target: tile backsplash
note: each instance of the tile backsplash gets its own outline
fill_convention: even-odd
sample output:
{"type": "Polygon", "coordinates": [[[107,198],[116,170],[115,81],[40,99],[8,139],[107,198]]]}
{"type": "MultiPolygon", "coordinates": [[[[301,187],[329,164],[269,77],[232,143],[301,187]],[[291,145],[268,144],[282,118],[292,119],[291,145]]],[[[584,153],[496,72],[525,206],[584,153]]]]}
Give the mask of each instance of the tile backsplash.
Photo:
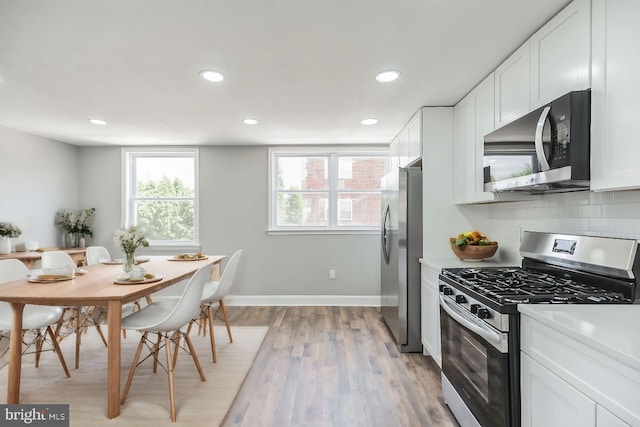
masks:
{"type": "Polygon", "coordinates": [[[500,245],[499,255],[503,261],[518,261],[519,236],[523,230],[629,238],[640,240],[640,190],[610,192],[579,192],[541,195],[534,200],[517,202],[459,206],[462,213],[476,229],[480,229],[492,239],[498,241],[500,245]]]}

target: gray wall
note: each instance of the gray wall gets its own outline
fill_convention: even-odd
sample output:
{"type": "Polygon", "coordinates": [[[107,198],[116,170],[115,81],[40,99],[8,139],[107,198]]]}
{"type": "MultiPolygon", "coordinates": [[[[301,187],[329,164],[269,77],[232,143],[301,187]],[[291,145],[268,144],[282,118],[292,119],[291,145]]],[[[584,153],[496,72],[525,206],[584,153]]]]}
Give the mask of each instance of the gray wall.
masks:
{"type": "MultiPolygon", "coordinates": [[[[379,292],[379,234],[361,235],[268,235],[266,231],[268,224],[268,147],[200,147],[200,234],[203,253],[231,255],[237,249],[243,249],[243,258],[233,294],[245,297],[235,298],[236,302],[253,303],[307,303],[320,302],[377,304],[379,292]],[[329,269],[336,269],[336,280],[329,280],[329,269]],[[322,298],[295,298],[296,295],[323,296],[322,298]]],[[[96,234],[93,242],[107,247],[114,253],[118,253],[111,239],[114,230],[120,226],[121,152],[119,148],[81,147],[79,161],[81,174],[80,199],[84,207],[96,207],[96,234]]]]}
{"type": "Polygon", "coordinates": [[[48,246],[60,246],[62,237],[54,225],[55,213],[61,209],[76,209],[79,200],[78,177],[78,149],[74,146],[5,128],[0,126],[0,222],[11,222],[20,227],[23,233],[19,238],[11,239],[14,251],[17,243],[20,247],[25,241],[38,241],[41,247],[48,246]]]}
{"type": "MultiPolygon", "coordinates": [[[[379,238],[378,234],[362,235],[267,235],[267,205],[268,151],[266,147],[200,147],[200,216],[202,252],[229,255],[241,248],[245,251],[234,292],[236,303],[278,303],[309,304],[316,303],[379,304],[379,238]],[[329,280],[328,269],[336,269],[336,280],[329,280]]],[[[111,147],[78,147],[0,127],[0,184],[0,221],[11,221],[23,229],[23,236],[13,240],[14,247],[28,240],[38,240],[41,246],[63,246],[61,234],[53,224],[57,210],[95,207],[95,236],[87,243],[106,246],[114,256],[120,255],[112,240],[113,231],[121,226],[121,149],[111,147]]]]}

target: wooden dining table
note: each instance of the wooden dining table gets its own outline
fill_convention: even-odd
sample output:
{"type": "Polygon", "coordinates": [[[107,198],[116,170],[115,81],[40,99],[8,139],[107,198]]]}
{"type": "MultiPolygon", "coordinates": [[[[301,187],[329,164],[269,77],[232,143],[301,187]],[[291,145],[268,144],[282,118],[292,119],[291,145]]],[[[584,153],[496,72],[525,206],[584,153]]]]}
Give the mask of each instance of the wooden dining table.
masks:
{"type": "Polygon", "coordinates": [[[108,311],[108,382],[107,386],[108,418],[115,418],[120,414],[121,332],[122,305],[149,296],[155,292],[188,278],[204,265],[213,264],[212,280],[219,280],[221,263],[225,256],[209,256],[202,260],[178,260],[173,257],[163,256],[150,256],[148,261],[142,265],[148,273],[164,277],[159,281],[142,284],[115,284],[116,279],[124,273],[121,265],[107,265],[101,264],[84,267],[87,272],[70,280],[47,283],[34,283],[24,279],[0,285],[0,301],[10,302],[13,312],[13,325],[10,340],[7,393],[7,404],[18,404],[20,399],[21,360],[22,352],[22,315],[25,304],[60,306],[106,306],[108,311]]]}

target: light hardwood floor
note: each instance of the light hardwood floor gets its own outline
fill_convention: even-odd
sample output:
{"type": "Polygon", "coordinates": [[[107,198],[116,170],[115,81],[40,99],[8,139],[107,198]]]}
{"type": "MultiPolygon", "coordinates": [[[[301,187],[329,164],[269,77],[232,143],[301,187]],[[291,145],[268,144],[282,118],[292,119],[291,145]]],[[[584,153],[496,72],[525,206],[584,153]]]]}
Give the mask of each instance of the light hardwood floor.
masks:
{"type": "Polygon", "coordinates": [[[231,326],[269,325],[270,329],[252,367],[222,426],[350,426],[458,426],[442,399],[439,369],[432,359],[421,355],[400,353],[385,325],[381,320],[377,309],[369,307],[228,307],[231,326]]]}

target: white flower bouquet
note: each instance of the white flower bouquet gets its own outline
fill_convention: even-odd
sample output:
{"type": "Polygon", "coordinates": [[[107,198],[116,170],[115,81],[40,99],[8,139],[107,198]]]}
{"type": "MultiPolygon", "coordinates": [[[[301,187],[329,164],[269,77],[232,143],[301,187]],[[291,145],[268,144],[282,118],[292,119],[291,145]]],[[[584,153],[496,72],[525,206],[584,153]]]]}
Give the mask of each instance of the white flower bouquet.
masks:
{"type": "Polygon", "coordinates": [[[116,230],[113,238],[115,244],[121,247],[125,255],[124,265],[124,269],[127,273],[132,270],[135,263],[134,255],[137,248],[142,246],[144,247],[148,247],[149,243],[142,230],[141,230],[136,227],[131,227],[129,228],[116,230]]]}

